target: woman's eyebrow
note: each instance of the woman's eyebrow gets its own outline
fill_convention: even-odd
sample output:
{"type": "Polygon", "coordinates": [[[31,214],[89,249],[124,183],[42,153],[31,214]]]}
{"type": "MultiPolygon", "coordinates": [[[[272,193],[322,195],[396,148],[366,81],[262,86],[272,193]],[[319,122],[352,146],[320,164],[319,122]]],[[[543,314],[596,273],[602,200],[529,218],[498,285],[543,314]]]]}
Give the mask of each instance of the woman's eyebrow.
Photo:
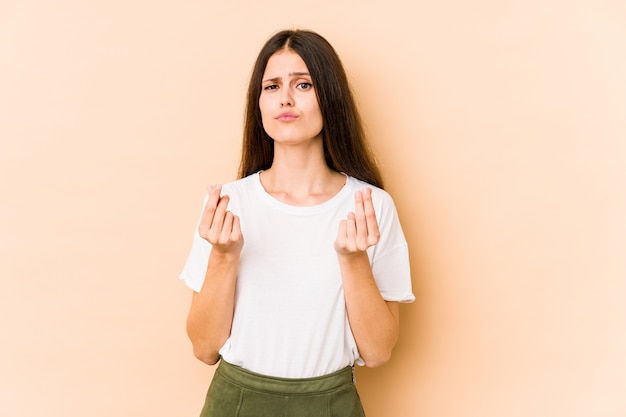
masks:
{"type": "MultiPolygon", "coordinates": [[[[292,76],[309,76],[310,78],[310,73],[306,72],[292,72],[287,75],[292,76]]],[[[275,77],[263,80],[262,82],[277,82],[282,80],[282,77],[278,76],[276,77],[275,77]]]]}

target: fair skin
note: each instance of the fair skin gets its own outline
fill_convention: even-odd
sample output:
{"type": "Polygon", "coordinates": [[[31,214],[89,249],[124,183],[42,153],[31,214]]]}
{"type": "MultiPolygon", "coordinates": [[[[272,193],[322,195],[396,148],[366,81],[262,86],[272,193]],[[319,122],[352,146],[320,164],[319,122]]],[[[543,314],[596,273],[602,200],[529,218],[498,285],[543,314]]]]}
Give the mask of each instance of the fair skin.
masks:
{"type": "MultiPolygon", "coordinates": [[[[314,87],[305,62],[292,50],[282,50],[273,55],[266,66],[259,103],[265,130],[274,140],[274,158],[272,166],[261,174],[261,182],[268,193],[286,204],[302,206],[316,205],[328,200],[342,188],[346,176],[330,169],[325,163],[321,133],[323,122],[314,87]]],[[[378,243],[379,232],[370,188],[355,193],[355,212],[351,213],[340,223],[334,245],[341,273],[349,322],[361,356],[367,367],[379,366],[389,360],[399,332],[399,303],[384,301],[375,283],[366,249],[378,243]]],[[[199,234],[213,245],[203,286],[199,293],[194,293],[187,323],[187,330],[197,357],[208,364],[215,364],[219,359],[218,351],[230,335],[233,316],[239,257],[244,241],[238,217],[227,211],[229,200],[227,195],[221,196],[221,186],[209,187],[207,203],[199,225],[199,234]]]]}

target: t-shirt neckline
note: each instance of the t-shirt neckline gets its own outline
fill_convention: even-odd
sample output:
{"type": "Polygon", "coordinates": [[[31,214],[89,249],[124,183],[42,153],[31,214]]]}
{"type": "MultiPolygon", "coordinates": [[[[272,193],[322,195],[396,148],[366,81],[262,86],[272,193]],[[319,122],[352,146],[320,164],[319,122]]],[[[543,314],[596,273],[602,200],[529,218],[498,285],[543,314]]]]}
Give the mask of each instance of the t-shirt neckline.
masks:
{"type": "Polygon", "coordinates": [[[261,171],[260,171],[252,175],[255,190],[257,191],[264,201],[272,206],[292,214],[312,214],[321,212],[335,207],[350,193],[352,177],[342,173],[346,178],[345,184],[342,187],[334,196],[323,202],[315,205],[307,206],[298,206],[285,203],[277,199],[266,191],[261,181],[260,176],[261,171]]]}

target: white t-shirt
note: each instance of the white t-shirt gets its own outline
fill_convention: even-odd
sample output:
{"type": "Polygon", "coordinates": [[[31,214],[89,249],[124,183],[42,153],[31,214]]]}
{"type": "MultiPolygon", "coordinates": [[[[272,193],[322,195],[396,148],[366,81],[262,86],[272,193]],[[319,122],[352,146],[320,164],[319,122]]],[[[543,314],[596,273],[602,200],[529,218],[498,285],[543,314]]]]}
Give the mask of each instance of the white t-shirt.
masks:
{"type": "MultiPolygon", "coordinates": [[[[222,186],[222,195],[230,195],[229,211],[239,216],[244,240],[241,254],[231,335],[219,352],[227,362],[261,374],[290,378],[303,378],[324,375],[353,364],[363,365],[348,320],[338,260],[334,247],[340,221],[347,217],[348,212],[355,210],[354,196],[356,191],[368,187],[373,189],[372,196],[381,235],[379,243],[368,250],[374,277],[383,298],[388,301],[413,302],[407,245],[391,198],[385,191],[348,176],[345,186],[330,200],[316,206],[292,206],[280,202],[265,191],[257,173],[222,186]]],[[[191,251],[180,277],[192,290],[200,292],[204,280],[211,246],[196,230],[191,251]]]]}

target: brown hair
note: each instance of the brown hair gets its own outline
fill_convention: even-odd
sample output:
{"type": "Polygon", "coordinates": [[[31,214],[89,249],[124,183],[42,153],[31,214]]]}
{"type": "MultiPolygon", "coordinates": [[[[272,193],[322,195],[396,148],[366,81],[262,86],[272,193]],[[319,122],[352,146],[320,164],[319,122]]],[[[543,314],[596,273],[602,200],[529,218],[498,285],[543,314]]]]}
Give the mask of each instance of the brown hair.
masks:
{"type": "Polygon", "coordinates": [[[328,167],[379,187],[383,188],[383,181],[370,149],[367,145],[360,117],[341,62],[334,49],[326,39],[314,32],[302,30],[285,30],[274,35],[265,43],[258,56],[254,66],[248,90],[243,138],[242,155],[239,171],[240,178],[268,168],[272,165],[274,153],[274,143],[264,130],[259,106],[262,78],[268,61],[273,54],[283,49],[293,50],[303,59],[310,73],[315,89],[323,120],[322,134],[325,159],[328,167]]]}

